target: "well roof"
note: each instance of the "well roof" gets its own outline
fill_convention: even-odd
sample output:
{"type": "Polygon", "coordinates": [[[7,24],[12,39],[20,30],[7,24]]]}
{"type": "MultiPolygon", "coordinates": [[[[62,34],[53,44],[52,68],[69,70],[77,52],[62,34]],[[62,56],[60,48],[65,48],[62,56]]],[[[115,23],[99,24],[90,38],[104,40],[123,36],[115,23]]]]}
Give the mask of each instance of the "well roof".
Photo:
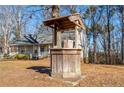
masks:
{"type": "Polygon", "coordinates": [[[85,29],[85,27],[81,19],[80,15],[76,13],[76,14],[71,15],[67,16],[60,16],[62,17],[53,18],[43,22],[45,26],[51,27],[51,28],[55,29],[55,25],[57,28],[57,30],[62,30],[75,29],[75,26],[77,26],[83,29],[85,29]],[[78,22],[79,23],[76,22],[77,20],[78,22]]]}

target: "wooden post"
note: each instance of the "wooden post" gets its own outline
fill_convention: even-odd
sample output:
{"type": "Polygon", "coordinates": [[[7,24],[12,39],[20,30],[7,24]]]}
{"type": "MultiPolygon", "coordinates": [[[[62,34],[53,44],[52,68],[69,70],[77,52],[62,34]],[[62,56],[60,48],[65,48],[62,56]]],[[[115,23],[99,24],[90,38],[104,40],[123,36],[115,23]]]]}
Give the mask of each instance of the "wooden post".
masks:
{"type": "Polygon", "coordinates": [[[57,48],[61,48],[61,32],[59,31],[57,31],[57,48]]]}
{"type": "Polygon", "coordinates": [[[78,48],[82,49],[80,48],[82,48],[81,45],[82,43],[81,38],[82,40],[81,34],[83,33],[79,32],[78,33],[78,37],[79,35],[78,42],[78,48]]]}
{"type": "MultiPolygon", "coordinates": [[[[75,48],[78,48],[78,40],[79,42],[78,38],[79,40],[78,31],[78,26],[75,26],[75,48]]],[[[78,24],[78,21],[77,22],[78,24]]]]}
{"type": "Polygon", "coordinates": [[[54,29],[53,36],[53,47],[56,47],[57,45],[57,29],[56,24],[54,29]]]}

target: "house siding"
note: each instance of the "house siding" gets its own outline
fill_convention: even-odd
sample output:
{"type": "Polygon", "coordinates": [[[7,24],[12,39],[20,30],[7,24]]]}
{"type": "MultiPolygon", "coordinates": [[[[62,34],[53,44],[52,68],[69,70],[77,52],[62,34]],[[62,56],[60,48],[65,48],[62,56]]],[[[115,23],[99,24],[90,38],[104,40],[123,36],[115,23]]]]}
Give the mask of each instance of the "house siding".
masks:
{"type": "Polygon", "coordinates": [[[39,58],[43,58],[48,56],[50,52],[49,53],[49,48],[52,46],[50,44],[47,44],[43,45],[24,45],[18,46],[20,45],[16,46],[12,46],[11,49],[11,54],[29,54],[31,58],[34,56],[38,56],[39,58]]]}

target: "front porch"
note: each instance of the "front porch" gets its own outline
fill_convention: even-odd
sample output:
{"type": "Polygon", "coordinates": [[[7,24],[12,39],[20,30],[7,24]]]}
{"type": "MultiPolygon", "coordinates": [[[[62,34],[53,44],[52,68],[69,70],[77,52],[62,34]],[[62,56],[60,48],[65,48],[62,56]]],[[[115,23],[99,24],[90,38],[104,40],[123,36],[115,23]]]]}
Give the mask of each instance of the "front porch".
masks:
{"type": "Polygon", "coordinates": [[[46,44],[44,45],[40,44],[34,45],[36,44],[32,45],[21,45],[11,46],[10,51],[10,55],[19,54],[26,54],[30,55],[31,60],[32,59],[37,57],[39,60],[39,58],[43,58],[49,56],[50,53],[49,48],[52,46],[50,44],[46,44]]]}

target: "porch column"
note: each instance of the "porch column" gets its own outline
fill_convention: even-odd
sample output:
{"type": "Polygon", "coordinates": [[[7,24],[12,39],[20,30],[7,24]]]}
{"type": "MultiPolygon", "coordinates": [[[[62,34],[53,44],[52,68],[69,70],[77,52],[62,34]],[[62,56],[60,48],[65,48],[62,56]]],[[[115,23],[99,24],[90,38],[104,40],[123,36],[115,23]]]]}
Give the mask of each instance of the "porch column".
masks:
{"type": "Polygon", "coordinates": [[[38,57],[40,57],[41,56],[40,51],[40,45],[38,45],[38,57]]]}
{"type": "Polygon", "coordinates": [[[48,55],[50,55],[50,51],[51,45],[48,45],[48,55]]]}
{"type": "Polygon", "coordinates": [[[12,51],[12,47],[9,47],[9,54],[13,53],[12,52],[11,49],[12,51]]]}
{"type": "Polygon", "coordinates": [[[25,54],[27,54],[27,50],[25,45],[25,54]]]}

